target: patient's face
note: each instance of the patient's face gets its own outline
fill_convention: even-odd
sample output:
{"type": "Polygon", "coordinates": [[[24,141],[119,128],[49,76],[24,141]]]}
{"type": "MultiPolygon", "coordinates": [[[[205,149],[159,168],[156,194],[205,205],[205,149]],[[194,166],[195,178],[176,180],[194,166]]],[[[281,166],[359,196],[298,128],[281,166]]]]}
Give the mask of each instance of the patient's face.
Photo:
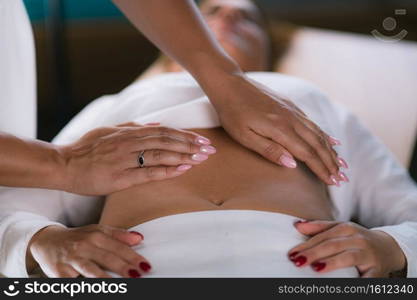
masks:
{"type": "Polygon", "coordinates": [[[269,45],[270,41],[268,36],[263,27],[263,22],[261,14],[256,6],[250,0],[205,0],[201,5],[201,11],[207,23],[224,49],[236,60],[244,71],[262,71],[268,68],[269,45]]]}

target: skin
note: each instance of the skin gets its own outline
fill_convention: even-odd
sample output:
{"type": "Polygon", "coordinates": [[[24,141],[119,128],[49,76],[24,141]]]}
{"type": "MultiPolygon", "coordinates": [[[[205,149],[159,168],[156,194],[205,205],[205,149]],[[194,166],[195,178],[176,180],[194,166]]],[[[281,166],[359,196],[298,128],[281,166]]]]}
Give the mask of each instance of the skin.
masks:
{"type": "MultiPolygon", "coordinates": [[[[363,240],[355,244],[349,239],[344,245],[358,245],[364,255],[344,262],[345,256],[335,256],[320,273],[354,264],[363,272],[362,276],[385,276],[387,272],[403,269],[406,265],[404,256],[400,248],[390,236],[382,232],[369,230],[352,223],[342,223],[333,221],[332,208],[326,189],[309,170],[306,166],[312,167],[308,160],[299,163],[299,169],[277,168],[274,163],[279,163],[279,156],[289,151],[271,141],[267,142],[260,137],[254,139],[259,145],[258,154],[243,147],[235,141],[222,129],[193,130],[208,137],[216,147],[217,152],[208,163],[197,166],[189,161],[183,161],[193,165],[192,170],[182,176],[159,182],[152,182],[137,188],[133,187],[110,196],[103,211],[100,226],[127,228],[161,216],[184,212],[220,209],[253,209],[286,213],[306,219],[315,220],[308,224],[324,222],[322,226],[296,225],[300,232],[311,236],[310,240],[289,251],[306,251],[308,265],[315,261],[324,259],[323,254],[334,253],[335,247],[329,246],[318,247],[321,236],[331,241],[345,235],[349,230],[352,240],[363,240]],[[343,229],[326,234],[332,227],[343,229]]],[[[130,277],[129,270],[134,269],[143,275],[145,271],[137,267],[137,263],[144,258],[139,255],[125,255],[127,247],[141,241],[128,241],[121,239],[123,251],[115,253],[114,248],[108,248],[103,239],[92,241],[90,236],[96,232],[101,232],[99,228],[81,228],[73,230],[51,226],[41,231],[33,238],[28,251],[28,268],[33,268],[38,263],[49,276],[64,277],[75,277],[80,274],[87,277],[101,277],[105,268],[126,277],[130,277]],[[122,261],[118,266],[107,266],[102,254],[96,256],[97,245],[122,261]],[[73,254],[73,243],[79,244],[79,240],[86,245],[82,247],[83,251],[73,254]],[[97,261],[92,261],[89,257],[97,257],[97,261]]],[[[267,39],[262,30],[254,7],[247,1],[204,1],[203,12],[220,43],[245,70],[263,70],[267,61],[268,49],[267,39]],[[234,25],[223,25],[224,19],[232,20],[234,25]],[[216,5],[224,9],[211,10],[216,5]],[[241,34],[238,38],[231,38],[235,34],[241,34]],[[248,20],[241,17],[248,14],[248,20]]],[[[324,143],[334,145],[338,143],[326,136],[324,143]]],[[[290,108],[297,112],[297,108],[281,99],[290,108]]],[[[172,64],[172,70],[181,70],[180,66],[172,64]]],[[[256,98],[260,90],[250,93],[256,98]]],[[[271,106],[269,111],[274,111],[275,106],[271,106]]],[[[155,155],[161,159],[162,155],[155,155]]]]}
{"type": "Polygon", "coordinates": [[[101,217],[100,224],[123,228],[129,228],[138,224],[160,217],[180,213],[205,210],[232,209],[251,209],[284,213],[304,218],[317,218],[327,220],[333,220],[332,205],[327,193],[326,186],[318,180],[314,174],[302,163],[299,168],[291,169],[277,167],[257,154],[243,147],[232,139],[221,127],[214,129],[193,129],[193,131],[206,136],[216,145],[217,152],[204,164],[194,167],[181,177],[160,182],[145,184],[138,188],[131,188],[108,196],[101,217]]]}

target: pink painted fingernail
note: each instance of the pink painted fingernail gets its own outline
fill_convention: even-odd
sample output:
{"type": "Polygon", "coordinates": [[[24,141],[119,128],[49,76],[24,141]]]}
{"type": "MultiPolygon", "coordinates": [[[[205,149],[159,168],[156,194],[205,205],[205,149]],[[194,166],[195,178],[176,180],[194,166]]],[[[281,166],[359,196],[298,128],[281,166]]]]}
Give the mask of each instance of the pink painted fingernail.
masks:
{"type": "Polygon", "coordinates": [[[349,182],[349,179],[346,175],[346,174],[340,171],[339,170],[338,174],[340,178],[342,178],[343,181],[348,182],[349,182]]]}
{"type": "Polygon", "coordinates": [[[196,138],[195,142],[200,145],[207,145],[211,144],[211,141],[208,139],[204,137],[200,136],[196,138]]]}
{"type": "Polygon", "coordinates": [[[340,184],[334,175],[331,175],[330,178],[331,182],[335,185],[339,187],[340,187],[340,184]]]}
{"type": "Polygon", "coordinates": [[[325,268],[326,264],[327,263],[321,262],[316,262],[311,265],[314,271],[318,272],[325,268]]]}
{"type": "Polygon", "coordinates": [[[199,161],[206,161],[204,160],[208,159],[208,155],[203,154],[199,153],[196,153],[191,156],[192,160],[199,161]]]}
{"type": "Polygon", "coordinates": [[[176,169],[178,171],[182,172],[190,169],[191,167],[192,169],[192,165],[184,164],[183,165],[179,165],[176,169]]]}
{"type": "Polygon", "coordinates": [[[216,148],[210,145],[204,145],[206,146],[201,146],[200,148],[200,152],[207,154],[212,154],[216,153],[216,148]]]}
{"type": "Polygon", "coordinates": [[[329,140],[332,145],[341,145],[341,141],[331,136],[329,136],[329,140]]]}
{"type": "Polygon", "coordinates": [[[129,233],[140,236],[142,240],[144,240],[144,236],[140,233],[135,231],[129,231],[129,233]]]}
{"type": "Polygon", "coordinates": [[[286,154],[282,154],[279,160],[283,165],[289,168],[296,168],[297,166],[297,164],[295,160],[291,157],[286,154]]]}
{"type": "Polygon", "coordinates": [[[337,159],[339,166],[343,167],[344,168],[348,168],[348,166],[346,162],[343,158],[338,157],[337,159]]]}

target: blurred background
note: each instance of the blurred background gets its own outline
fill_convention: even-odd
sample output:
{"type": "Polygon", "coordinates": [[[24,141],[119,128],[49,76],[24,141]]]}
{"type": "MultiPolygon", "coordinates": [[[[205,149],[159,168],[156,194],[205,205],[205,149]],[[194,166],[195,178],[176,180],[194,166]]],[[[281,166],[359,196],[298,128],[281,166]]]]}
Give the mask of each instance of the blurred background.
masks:
{"type": "MultiPolygon", "coordinates": [[[[88,103],[101,95],[117,93],[136,78],[157,58],[158,52],[138,31],[131,26],[110,0],[24,0],[34,28],[37,56],[38,90],[38,138],[50,141],[68,121],[88,103]]],[[[372,38],[371,30],[377,30],[386,35],[394,34],[383,29],[383,19],[394,16],[397,23],[395,34],[405,28],[408,33],[404,41],[417,41],[417,1],[412,0],[260,0],[258,2],[272,19],[283,20],[298,25],[356,33],[372,38]],[[393,15],[396,9],[406,10],[406,14],[399,16],[393,15]]]]}

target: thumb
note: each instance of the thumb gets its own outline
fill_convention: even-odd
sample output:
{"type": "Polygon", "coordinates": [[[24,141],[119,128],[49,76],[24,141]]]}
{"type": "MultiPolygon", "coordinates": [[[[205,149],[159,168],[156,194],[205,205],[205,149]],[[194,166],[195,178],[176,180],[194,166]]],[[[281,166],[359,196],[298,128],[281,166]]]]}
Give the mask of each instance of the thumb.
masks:
{"type": "Polygon", "coordinates": [[[136,231],[128,231],[124,229],[112,227],[110,226],[103,226],[103,232],[108,235],[117,240],[130,246],[136,245],[143,241],[144,240],[144,236],[140,233],[136,231]]]}
{"type": "Polygon", "coordinates": [[[328,230],[334,226],[335,226],[340,222],[332,221],[315,220],[309,221],[308,220],[302,221],[301,220],[294,223],[295,228],[301,233],[305,235],[315,235],[324,231],[328,230]]]}

